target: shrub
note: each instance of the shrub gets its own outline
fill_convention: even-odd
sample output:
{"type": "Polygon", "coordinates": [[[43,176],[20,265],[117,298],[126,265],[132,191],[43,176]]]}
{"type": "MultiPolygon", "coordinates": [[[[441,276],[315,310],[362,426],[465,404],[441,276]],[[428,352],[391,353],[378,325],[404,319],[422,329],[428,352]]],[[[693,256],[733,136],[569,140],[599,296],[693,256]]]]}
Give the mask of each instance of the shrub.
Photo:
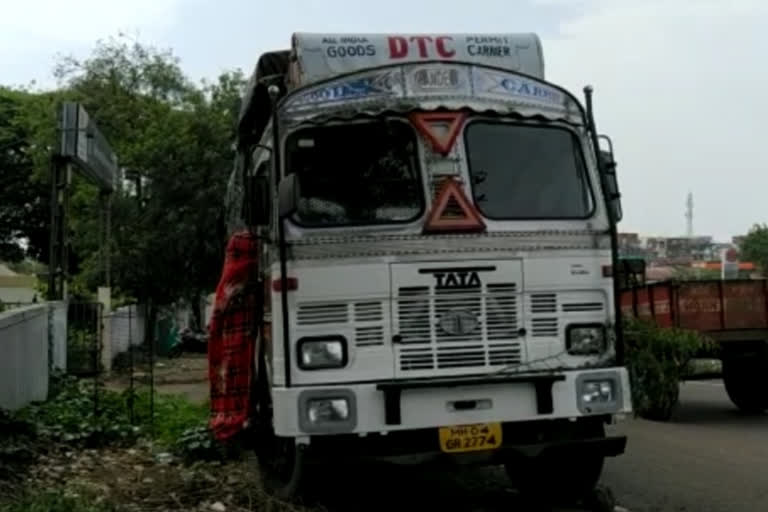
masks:
{"type": "Polygon", "coordinates": [[[625,356],[632,386],[633,407],[636,415],[647,419],[667,421],[679,399],[679,383],[686,375],[691,360],[698,353],[710,347],[711,342],[696,332],[675,328],[661,328],[647,321],[627,318],[624,325],[625,356]]]}
{"type": "Polygon", "coordinates": [[[173,447],[186,430],[206,426],[208,414],[208,404],[193,404],[183,397],[155,393],[153,405],[149,391],[132,391],[117,392],[105,389],[93,381],[79,380],[70,376],[52,378],[52,395],[47,402],[31,405],[15,414],[16,418],[35,425],[38,435],[67,443],[83,444],[93,447],[107,445],[128,445],[143,437],[152,437],[157,444],[163,447],[173,447]],[[154,408],[154,416],[150,415],[152,404],[154,408]]]}

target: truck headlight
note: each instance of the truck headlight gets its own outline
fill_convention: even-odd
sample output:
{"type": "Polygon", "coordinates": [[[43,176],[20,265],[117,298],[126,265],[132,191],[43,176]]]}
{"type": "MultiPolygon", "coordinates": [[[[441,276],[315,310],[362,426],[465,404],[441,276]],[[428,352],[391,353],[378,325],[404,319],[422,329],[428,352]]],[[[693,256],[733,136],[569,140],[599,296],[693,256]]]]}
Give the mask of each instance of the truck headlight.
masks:
{"type": "Polygon", "coordinates": [[[597,324],[591,325],[570,325],[566,330],[566,347],[569,354],[574,355],[593,355],[603,353],[606,349],[606,335],[605,326],[597,324]]]}
{"type": "Polygon", "coordinates": [[[298,402],[298,416],[300,429],[304,432],[311,433],[332,434],[353,432],[356,427],[358,414],[357,409],[356,396],[352,390],[341,388],[332,389],[307,389],[299,393],[298,402]]]}
{"type": "Polygon", "coordinates": [[[581,395],[582,403],[587,404],[613,402],[615,397],[614,382],[613,380],[601,380],[597,381],[586,381],[583,385],[581,395]]]}
{"type": "Polygon", "coordinates": [[[316,425],[325,423],[344,422],[349,420],[350,414],[350,405],[346,398],[338,397],[340,398],[322,398],[309,400],[307,404],[307,418],[311,424],[316,425]]]}
{"type": "Polygon", "coordinates": [[[298,364],[301,369],[308,370],[340,368],[347,364],[347,359],[346,340],[340,336],[332,337],[303,338],[298,341],[298,364]]]}
{"type": "Polygon", "coordinates": [[[585,373],[577,377],[576,382],[577,404],[580,411],[586,414],[613,413],[617,411],[621,408],[623,401],[623,391],[621,387],[621,380],[619,374],[614,371],[603,371],[601,372],[595,372],[585,373]]]}

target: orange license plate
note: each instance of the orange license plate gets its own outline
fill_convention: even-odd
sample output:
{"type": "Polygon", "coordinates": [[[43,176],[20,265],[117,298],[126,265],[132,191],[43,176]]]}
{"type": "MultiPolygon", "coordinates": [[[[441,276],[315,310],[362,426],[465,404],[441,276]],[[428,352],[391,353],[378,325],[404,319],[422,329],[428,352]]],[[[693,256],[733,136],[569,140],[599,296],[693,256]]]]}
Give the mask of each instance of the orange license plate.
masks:
{"type": "Polygon", "coordinates": [[[483,423],[485,424],[462,425],[447,427],[441,427],[439,430],[439,438],[442,451],[448,453],[455,453],[498,449],[502,443],[502,430],[501,423],[483,423]]]}

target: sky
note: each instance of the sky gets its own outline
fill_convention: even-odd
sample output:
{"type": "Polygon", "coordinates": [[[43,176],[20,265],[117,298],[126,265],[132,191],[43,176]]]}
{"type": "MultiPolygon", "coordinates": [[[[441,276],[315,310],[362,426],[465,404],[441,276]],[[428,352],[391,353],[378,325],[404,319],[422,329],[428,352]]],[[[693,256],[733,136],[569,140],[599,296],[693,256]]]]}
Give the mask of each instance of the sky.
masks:
{"type": "Polygon", "coordinates": [[[536,32],[543,41],[546,78],[580,95],[584,84],[594,85],[597,129],[613,138],[625,214],[620,230],[650,235],[672,236],[685,234],[685,200],[689,191],[694,195],[694,233],[714,236],[720,241],[745,232],[756,222],[768,222],[768,141],[762,141],[761,131],[768,118],[768,2],[759,0],[477,0],[450,3],[443,0],[332,1],[288,0],[133,0],[129,2],[112,0],[0,0],[0,85],[56,86],[51,72],[59,55],[88,56],[96,41],[124,32],[141,42],[174,50],[187,74],[195,79],[212,78],[222,71],[239,67],[249,74],[261,52],[289,47],[292,32],[458,32],[497,33],[536,32]]]}

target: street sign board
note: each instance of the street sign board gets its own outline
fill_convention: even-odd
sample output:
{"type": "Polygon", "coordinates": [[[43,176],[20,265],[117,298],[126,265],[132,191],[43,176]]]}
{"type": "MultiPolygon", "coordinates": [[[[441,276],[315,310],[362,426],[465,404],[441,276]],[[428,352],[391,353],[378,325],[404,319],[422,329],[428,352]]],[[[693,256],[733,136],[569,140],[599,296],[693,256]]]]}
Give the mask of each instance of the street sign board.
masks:
{"type": "Polygon", "coordinates": [[[117,157],[106,139],[99,129],[97,125],[80,103],[67,102],[62,104],[59,116],[60,144],[58,150],[58,156],[70,159],[76,164],[83,174],[102,189],[110,192],[115,189],[118,173],[117,157]]]}

